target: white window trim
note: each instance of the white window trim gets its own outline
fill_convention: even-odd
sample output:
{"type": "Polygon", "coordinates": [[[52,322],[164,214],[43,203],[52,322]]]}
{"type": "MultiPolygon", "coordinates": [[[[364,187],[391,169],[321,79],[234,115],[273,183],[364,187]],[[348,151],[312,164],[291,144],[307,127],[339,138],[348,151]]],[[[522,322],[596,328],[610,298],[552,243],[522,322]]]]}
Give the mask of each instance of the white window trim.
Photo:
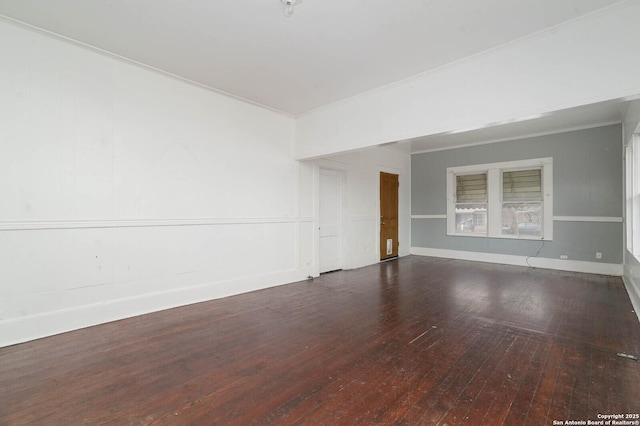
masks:
{"type": "Polygon", "coordinates": [[[634,243],[634,234],[633,230],[634,226],[633,206],[634,182],[634,144],[635,138],[633,138],[631,142],[625,147],[625,161],[626,183],[626,215],[625,219],[626,233],[626,243],[627,249],[631,254],[635,255],[634,247],[637,247],[634,243]]]}
{"type": "Polygon", "coordinates": [[[636,258],[640,260],[640,164],[640,134],[635,133],[632,137],[632,139],[626,148],[626,166],[627,178],[626,182],[627,186],[626,190],[627,202],[626,208],[627,248],[636,258]]]}
{"type": "Polygon", "coordinates": [[[541,240],[553,240],[553,157],[542,158],[454,167],[447,168],[447,236],[457,236],[490,238],[541,240]],[[542,172],[543,212],[543,237],[525,235],[502,235],[502,202],[501,197],[502,185],[501,172],[529,168],[541,168],[542,172]],[[456,232],[455,215],[455,197],[456,187],[455,176],[463,174],[473,174],[476,173],[487,173],[488,198],[487,203],[487,223],[488,227],[487,234],[464,234],[456,232]],[[495,214],[491,212],[500,212],[495,214]]]}

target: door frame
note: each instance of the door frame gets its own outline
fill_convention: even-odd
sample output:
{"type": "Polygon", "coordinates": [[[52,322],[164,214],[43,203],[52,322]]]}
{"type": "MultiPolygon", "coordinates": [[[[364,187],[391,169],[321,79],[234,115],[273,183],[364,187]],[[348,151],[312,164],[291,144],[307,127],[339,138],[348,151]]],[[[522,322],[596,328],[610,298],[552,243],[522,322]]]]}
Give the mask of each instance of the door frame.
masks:
{"type": "Polygon", "coordinates": [[[395,259],[400,257],[400,247],[399,241],[401,233],[400,228],[401,219],[400,218],[401,195],[402,179],[403,175],[400,170],[389,167],[379,167],[377,171],[377,177],[376,175],[378,195],[376,200],[377,218],[377,223],[376,227],[377,231],[376,238],[376,256],[379,263],[395,259]],[[381,202],[379,194],[381,182],[381,173],[393,174],[398,176],[398,197],[397,201],[398,217],[398,246],[397,250],[398,252],[397,256],[389,259],[380,259],[381,229],[380,217],[381,209],[381,202]]]}

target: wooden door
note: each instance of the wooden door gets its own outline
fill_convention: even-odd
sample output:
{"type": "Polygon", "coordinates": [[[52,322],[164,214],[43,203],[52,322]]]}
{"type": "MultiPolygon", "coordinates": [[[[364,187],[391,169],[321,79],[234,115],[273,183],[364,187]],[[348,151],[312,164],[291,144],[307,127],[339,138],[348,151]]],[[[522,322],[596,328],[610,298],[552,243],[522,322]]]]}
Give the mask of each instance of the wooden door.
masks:
{"type": "Polygon", "coordinates": [[[399,245],[398,238],[398,202],[399,176],[394,174],[380,172],[380,259],[383,260],[398,256],[398,249],[399,245]]]}
{"type": "Polygon", "coordinates": [[[340,172],[325,170],[320,170],[320,207],[319,224],[320,228],[319,233],[320,238],[319,247],[319,253],[320,273],[342,269],[342,176],[340,172]]]}

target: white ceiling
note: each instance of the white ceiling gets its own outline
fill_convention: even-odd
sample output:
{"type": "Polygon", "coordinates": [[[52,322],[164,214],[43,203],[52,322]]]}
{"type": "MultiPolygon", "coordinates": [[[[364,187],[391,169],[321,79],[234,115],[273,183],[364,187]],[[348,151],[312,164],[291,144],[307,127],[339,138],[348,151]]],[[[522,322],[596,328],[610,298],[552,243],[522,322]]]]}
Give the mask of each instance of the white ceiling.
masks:
{"type": "Polygon", "coordinates": [[[391,83],[560,24],[619,2],[615,0],[386,0],[304,0],[289,20],[282,15],[279,0],[0,0],[0,14],[51,32],[193,81],[219,91],[295,116],[374,88],[391,83]]]}

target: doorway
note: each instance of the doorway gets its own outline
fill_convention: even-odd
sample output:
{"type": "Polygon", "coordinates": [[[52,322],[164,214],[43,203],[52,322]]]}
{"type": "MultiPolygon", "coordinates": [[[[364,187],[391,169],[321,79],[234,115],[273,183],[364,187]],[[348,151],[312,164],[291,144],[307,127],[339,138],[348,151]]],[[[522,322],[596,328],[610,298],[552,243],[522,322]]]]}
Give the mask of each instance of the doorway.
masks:
{"type": "Polygon", "coordinates": [[[342,173],[337,171],[322,169],[320,170],[319,191],[320,196],[319,199],[319,259],[320,273],[328,272],[342,269],[343,246],[342,229],[343,203],[342,205],[342,173]]]}
{"type": "Polygon", "coordinates": [[[386,260],[398,256],[398,250],[399,246],[398,237],[398,203],[399,175],[384,172],[380,172],[380,260],[386,260]]]}

